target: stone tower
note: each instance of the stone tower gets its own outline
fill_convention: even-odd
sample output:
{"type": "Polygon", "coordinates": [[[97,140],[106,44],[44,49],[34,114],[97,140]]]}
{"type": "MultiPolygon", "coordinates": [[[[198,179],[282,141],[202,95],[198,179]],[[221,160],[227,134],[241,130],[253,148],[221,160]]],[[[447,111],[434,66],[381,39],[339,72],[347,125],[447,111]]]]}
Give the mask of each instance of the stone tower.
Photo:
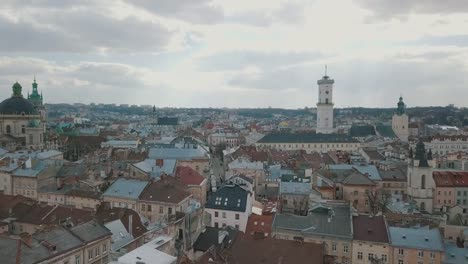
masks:
{"type": "Polygon", "coordinates": [[[399,100],[397,110],[393,116],[392,119],[392,128],[394,132],[398,137],[401,141],[407,142],[408,141],[409,131],[409,118],[405,110],[406,107],[403,101],[403,97],[400,97],[399,100]]]}
{"type": "Polygon", "coordinates": [[[329,77],[325,70],[325,75],[319,80],[317,82],[319,90],[318,92],[317,113],[317,126],[316,133],[327,134],[334,133],[333,112],[333,105],[334,107],[333,98],[333,88],[334,80],[329,77]]]}
{"type": "Polygon", "coordinates": [[[415,155],[412,158],[412,150],[410,153],[407,177],[407,192],[411,200],[415,202],[420,211],[426,211],[432,213],[433,207],[433,191],[435,184],[432,176],[433,166],[432,156],[431,153],[426,153],[425,146],[421,138],[416,145],[415,155]]]}

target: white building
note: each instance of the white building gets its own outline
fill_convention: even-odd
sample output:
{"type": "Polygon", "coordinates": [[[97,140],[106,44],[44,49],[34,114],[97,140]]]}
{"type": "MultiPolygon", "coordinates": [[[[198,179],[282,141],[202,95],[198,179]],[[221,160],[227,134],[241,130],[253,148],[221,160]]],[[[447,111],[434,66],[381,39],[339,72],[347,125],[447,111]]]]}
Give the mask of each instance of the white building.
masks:
{"type": "Polygon", "coordinates": [[[416,146],[416,150],[414,158],[410,157],[410,163],[408,167],[407,174],[407,192],[411,200],[415,202],[420,212],[421,211],[426,211],[432,214],[433,208],[433,192],[435,185],[432,175],[433,168],[432,167],[432,158],[426,154],[424,143],[420,140],[416,146]]]}
{"type": "Polygon", "coordinates": [[[359,150],[362,144],[350,136],[343,134],[323,134],[301,133],[271,133],[268,134],[256,143],[257,150],[266,149],[273,149],[281,151],[304,150],[308,153],[317,152],[324,153],[330,151],[334,151],[338,150],[351,152],[359,150]]]}
{"type": "Polygon", "coordinates": [[[205,212],[211,215],[209,226],[219,228],[227,226],[232,226],[240,231],[245,232],[248,219],[252,209],[252,193],[249,192],[237,185],[225,185],[210,196],[205,206],[205,212]]]}
{"type": "Polygon", "coordinates": [[[225,144],[227,147],[231,148],[240,145],[241,142],[240,137],[238,133],[230,133],[219,132],[211,134],[207,137],[208,144],[214,146],[221,144],[225,144]]]}
{"type": "Polygon", "coordinates": [[[329,76],[325,75],[321,79],[317,81],[319,88],[319,92],[318,97],[319,99],[317,103],[317,126],[316,133],[325,134],[330,134],[334,132],[333,112],[333,108],[334,104],[332,98],[333,100],[333,88],[334,80],[329,78],[329,76]]]}
{"type": "Polygon", "coordinates": [[[433,136],[427,141],[425,143],[426,148],[431,150],[433,154],[437,154],[442,155],[450,153],[464,151],[468,151],[468,136],[464,135],[459,135],[447,136],[440,135],[436,136],[433,136]]]}
{"type": "Polygon", "coordinates": [[[117,264],[138,264],[142,263],[163,264],[177,264],[177,257],[167,254],[160,249],[166,247],[173,238],[166,236],[160,236],[145,244],[118,258],[118,262],[110,262],[117,264]]]}
{"type": "Polygon", "coordinates": [[[398,107],[396,113],[393,115],[392,120],[392,128],[394,132],[398,137],[401,141],[407,142],[408,141],[409,131],[409,118],[405,111],[406,106],[405,105],[402,97],[399,98],[398,107]]]}

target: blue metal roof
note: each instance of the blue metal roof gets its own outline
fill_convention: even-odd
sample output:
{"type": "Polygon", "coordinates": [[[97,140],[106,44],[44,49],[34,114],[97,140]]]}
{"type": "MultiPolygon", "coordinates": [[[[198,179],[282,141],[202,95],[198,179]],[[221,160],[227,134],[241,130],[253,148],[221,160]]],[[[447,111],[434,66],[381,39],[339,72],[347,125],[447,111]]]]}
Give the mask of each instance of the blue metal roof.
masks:
{"type": "Polygon", "coordinates": [[[116,180],[106,191],[102,196],[117,197],[131,199],[136,200],[147,185],[148,181],[133,180],[120,178],[116,180]]]}
{"type": "Polygon", "coordinates": [[[305,195],[309,195],[312,191],[312,187],[310,181],[309,183],[297,182],[281,182],[280,185],[280,194],[290,194],[305,195]]]}
{"type": "Polygon", "coordinates": [[[156,165],[156,159],[144,159],[146,160],[133,164],[133,166],[134,166],[145,172],[150,174],[151,177],[160,177],[162,173],[169,175],[173,175],[175,171],[177,160],[173,159],[163,159],[163,165],[161,166],[156,165]]]}
{"type": "Polygon", "coordinates": [[[207,158],[207,152],[201,149],[190,149],[168,148],[150,148],[148,156],[148,158],[153,159],[168,159],[185,160],[189,160],[197,158],[207,158]]]}
{"type": "Polygon", "coordinates": [[[381,181],[382,179],[378,170],[376,166],[374,165],[361,165],[341,164],[337,164],[335,165],[329,165],[329,169],[332,170],[350,170],[354,168],[355,169],[359,171],[360,173],[369,175],[369,179],[376,181],[381,181]]]}
{"type": "Polygon", "coordinates": [[[442,238],[439,229],[418,229],[395,227],[389,227],[389,230],[391,241],[392,246],[397,247],[436,251],[444,251],[444,247],[442,238]]]}
{"type": "Polygon", "coordinates": [[[468,263],[468,249],[464,248],[458,248],[455,243],[445,243],[445,261],[442,263],[449,264],[464,264],[468,263]]]}

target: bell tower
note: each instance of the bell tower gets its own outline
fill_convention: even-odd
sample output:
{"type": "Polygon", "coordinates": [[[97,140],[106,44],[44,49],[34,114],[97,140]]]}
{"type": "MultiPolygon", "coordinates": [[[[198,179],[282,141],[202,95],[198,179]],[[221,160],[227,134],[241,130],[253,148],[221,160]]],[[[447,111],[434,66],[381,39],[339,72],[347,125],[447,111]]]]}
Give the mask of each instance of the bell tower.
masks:
{"type": "Polygon", "coordinates": [[[333,100],[333,88],[334,80],[330,78],[327,74],[327,68],[325,65],[325,74],[321,79],[317,81],[318,87],[317,117],[317,125],[316,134],[330,134],[334,132],[333,113],[333,109],[334,105],[333,100]]]}
{"type": "Polygon", "coordinates": [[[406,106],[403,101],[403,99],[400,95],[399,101],[397,105],[397,109],[392,118],[392,128],[394,132],[400,140],[406,142],[408,141],[409,133],[409,118],[407,114],[406,113],[406,106]]]}
{"type": "Polygon", "coordinates": [[[425,145],[421,138],[417,143],[414,158],[412,148],[410,151],[409,163],[407,173],[407,193],[411,200],[415,202],[420,211],[424,211],[432,213],[433,209],[433,189],[435,185],[432,175],[433,168],[432,153],[425,150],[425,145]]]}

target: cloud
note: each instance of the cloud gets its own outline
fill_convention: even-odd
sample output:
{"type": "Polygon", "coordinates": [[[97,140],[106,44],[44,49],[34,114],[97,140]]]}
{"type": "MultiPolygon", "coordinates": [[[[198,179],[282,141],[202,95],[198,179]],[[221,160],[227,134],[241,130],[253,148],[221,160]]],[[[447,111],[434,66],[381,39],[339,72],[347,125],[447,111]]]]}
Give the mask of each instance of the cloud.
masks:
{"type": "Polygon", "coordinates": [[[28,20],[18,17],[16,22],[0,14],[0,35],[5,36],[0,43],[0,51],[9,52],[72,52],[79,53],[102,52],[157,52],[165,50],[175,32],[168,29],[160,24],[149,21],[143,21],[133,16],[119,19],[103,15],[88,8],[78,9],[41,10],[31,11],[33,20],[28,20]]]}
{"type": "Polygon", "coordinates": [[[224,14],[222,8],[214,5],[212,0],[176,0],[178,1],[170,0],[128,0],[127,3],[144,9],[159,16],[186,21],[191,23],[204,24],[219,22],[224,19],[224,14]]]}
{"type": "Polygon", "coordinates": [[[293,51],[288,52],[282,51],[272,51],[268,52],[258,51],[240,50],[242,51],[228,51],[206,56],[198,59],[199,67],[202,70],[214,71],[233,70],[239,70],[248,67],[258,67],[263,69],[284,67],[293,64],[316,60],[322,58],[322,54],[318,52],[300,51],[295,52],[293,51]]]}
{"type": "Polygon", "coordinates": [[[468,13],[468,3],[464,0],[442,0],[444,1],[436,0],[395,0],[391,1],[383,0],[355,0],[355,2],[364,8],[373,12],[373,18],[378,19],[388,19],[394,17],[399,17],[401,18],[411,14],[441,14],[464,13],[468,13]]]}
{"type": "MultiPolygon", "coordinates": [[[[448,59],[440,54],[435,57],[431,55],[427,56],[421,54],[426,60],[413,60],[415,55],[407,56],[401,55],[383,60],[362,60],[356,59],[344,61],[330,65],[328,74],[335,79],[335,102],[338,107],[351,106],[393,107],[393,101],[389,98],[397,98],[400,94],[404,95],[408,105],[446,105],[451,102],[460,105],[465,105],[464,99],[468,94],[468,89],[464,86],[468,81],[468,72],[464,65],[455,60],[448,59]],[[446,74],[450,71],[450,77],[446,74]]],[[[314,106],[317,99],[317,86],[316,81],[321,77],[320,72],[321,65],[313,64],[306,64],[285,69],[266,71],[254,73],[240,73],[228,80],[228,84],[236,87],[254,90],[265,90],[272,96],[279,92],[286,91],[291,91],[302,96],[296,104],[314,106]]]]}
{"type": "Polygon", "coordinates": [[[418,39],[414,41],[409,42],[406,44],[417,45],[421,45],[442,46],[450,46],[467,47],[468,45],[468,35],[447,35],[445,36],[425,36],[418,39]]]}

